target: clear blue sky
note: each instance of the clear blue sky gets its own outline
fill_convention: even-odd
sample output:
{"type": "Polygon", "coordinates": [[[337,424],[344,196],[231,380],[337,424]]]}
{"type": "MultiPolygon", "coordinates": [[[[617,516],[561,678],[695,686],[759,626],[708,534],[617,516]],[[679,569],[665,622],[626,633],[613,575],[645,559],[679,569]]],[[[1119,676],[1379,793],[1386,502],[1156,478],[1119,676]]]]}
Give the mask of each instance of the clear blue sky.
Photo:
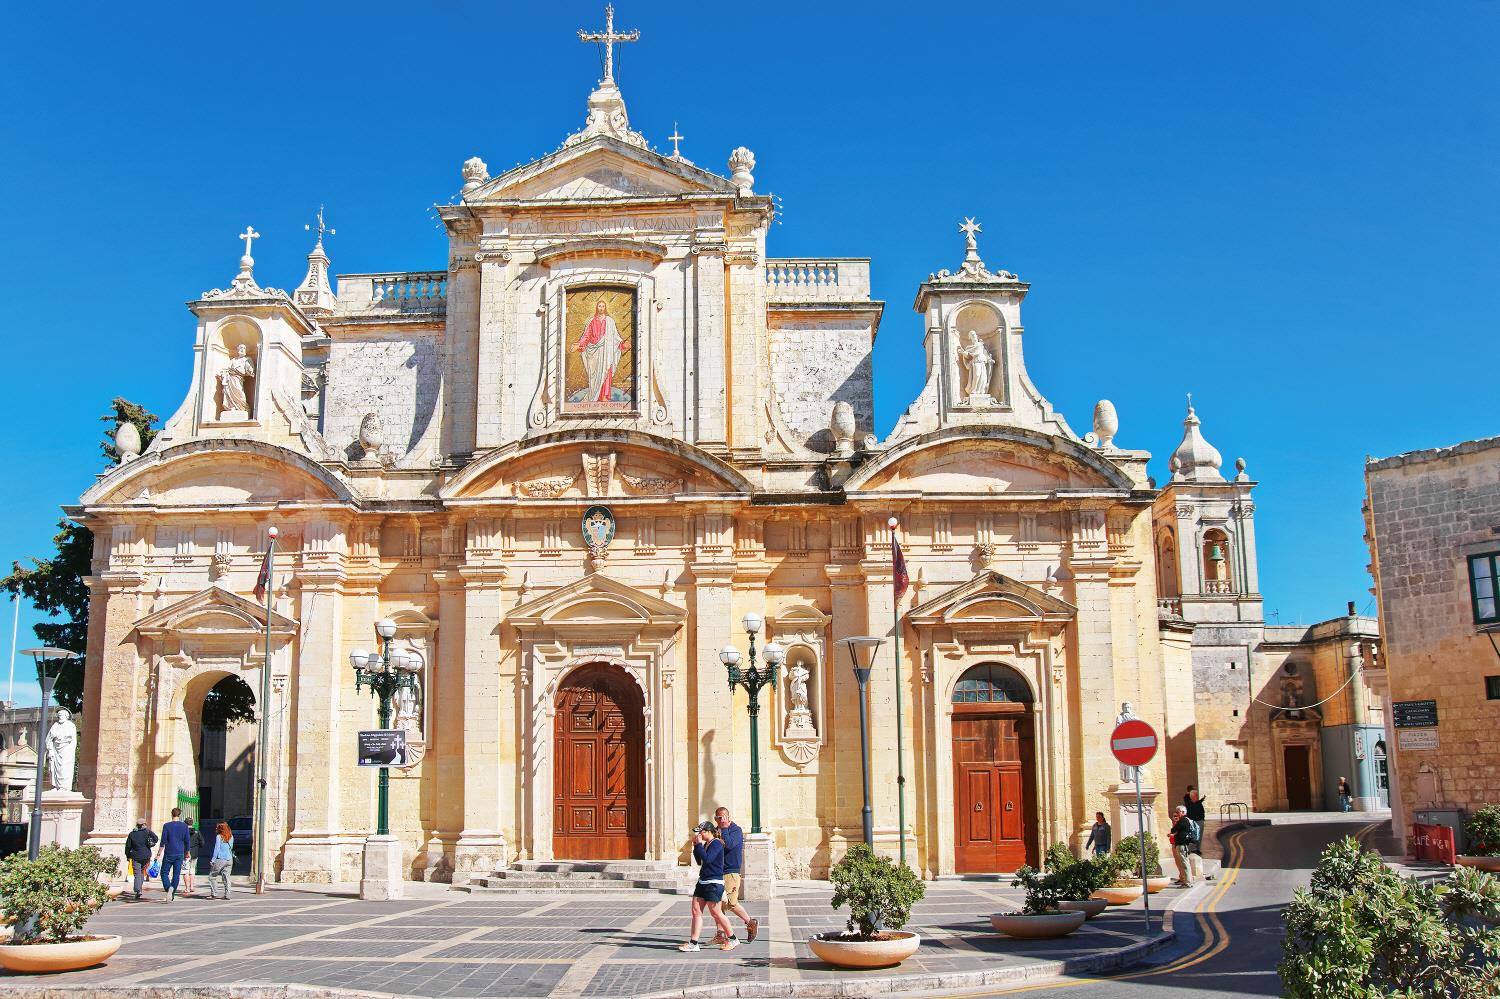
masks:
{"type": "MultiPolygon", "coordinates": [[[[1322,619],[1369,600],[1360,512],[1363,458],[1499,433],[1495,365],[1500,263],[1500,139],[1494,53],[1500,50],[1500,4],[1261,4],[1233,11],[1183,4],[669,4],[620,0],[616,27],[642,29],[642,41],[622,48],[620,79],[635,126],[662,148],[677,121],[686,157],[719,172],[737,144],[755,150],[757,189],[784,199],[772,254],[872,256],[875,294],[889,304],[876,348],[877,429],[884,434],[921,386],[921,322],[909,309],[919,280],[962,259],[961,216],[979,218],[985,259],[1033,283],[1023,310],[1032,378],[1082,433],[1100,396],[1116,402],[1122,446],[1150,449],[1158,479],[1180,435],[1184,392],[1193,391],[1206,436],[1227,458],[1246,457],[1257,488],[1262,590],[1281,621],[1322,619]]],[[[0,562],[46,551],[59,513],[99,472],[97,418],[117,394],[169,416],[187,390],[194,323],[182,303],[232,279],[247,223],[265,235],[254,247],[260,283],[290,288],[301,279],[309,240],[302,228],[323,201],[338,235],[327,242],[336,273],[442,267],[445,241],[429,207],[456,194],[462,160],[477,153],[497,172],[547,153],[580,124],[600,62],[573,32],[603,25],[602,3],[490,3],[17,5],[0,40],[0,187],[7,195],[0,240],[7,363],[0,367],[8,512],[0,526],[0,562]]]]}

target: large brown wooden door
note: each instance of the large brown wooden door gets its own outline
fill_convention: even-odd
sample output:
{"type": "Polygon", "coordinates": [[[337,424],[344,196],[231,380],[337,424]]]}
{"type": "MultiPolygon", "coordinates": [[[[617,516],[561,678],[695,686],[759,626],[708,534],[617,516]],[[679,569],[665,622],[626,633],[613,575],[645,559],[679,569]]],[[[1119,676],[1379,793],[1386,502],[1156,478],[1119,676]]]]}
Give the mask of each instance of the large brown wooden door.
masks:
{"type": "Polygon", "coordinates": [[[643,705],[636,685],[616,667],[600,665],[584,668],[570,675],[558,692],[554,744],[554,808],[553,853],[557,859],[590,860],[643,858],[645,846],[645,795],[643,705]]]}
{"type": "Polygon", "coordinates": [[[1290,810],[1312,810],[1312,796],[1309,747],[1305,745],[1289,745],[1284,747],[1284,763],[1288,805],[1290,810]]]}
{"type": "Polygon", "coordinates": [[[983,713],[964,709],[967,705],[956,705],[952,722],[955,787],[956,870],[960,873],[1013,871],[1025,864],[1038,865],[1035,822],[1034,757],[1029,718],[1022,709],[996,714],[999,705],[986,705],[983,713]]]}

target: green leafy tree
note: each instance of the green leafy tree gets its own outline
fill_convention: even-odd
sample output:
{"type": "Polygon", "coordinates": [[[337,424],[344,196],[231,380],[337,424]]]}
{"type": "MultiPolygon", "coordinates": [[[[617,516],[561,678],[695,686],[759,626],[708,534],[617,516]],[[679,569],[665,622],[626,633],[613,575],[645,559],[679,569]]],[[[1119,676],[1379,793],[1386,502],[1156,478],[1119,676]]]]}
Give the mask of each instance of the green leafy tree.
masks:
{"type": "Polygon", "coordinates": [[[1466,823],[1464,829],[1469,855],[1482,856],[1500,856],[1500,806],[1488,805],[1476,810],[1466,823]]]}
{"type": "MultiPolygon", "coordinates": [[[[88,631],[89,593],[83,579],[90,574],[94,540],[90,529],[64,518],[53,540],[55,552],[49,559],[32,559],[31,569],[14,562],[12,574],[0,580],[0,589],[25,596],[37,609],[54,619],[34,625],[36,637],[45,645],[85,653],[88,631]]],[[[119,397],[112,401],[109,412],[99,418],[107,427],[98,449],[110,466],[120,459],[114,443],[115,426],[123,421],[135,424],[145,449],[158,432],[153,428],[160,418],[140,405],[119,397]]],[[[220,684],[205,698],[204,721],[209,727],[230,725],[254,719],[254,699],[247,685],[220,684]]],[[[84,661],[82,657],[64,661],[57,674],[53,700],[59,705],[78,714],[83,709],[84,661]]]]}
{"type": "Polygon", "coordinates": [[[873,940],[884,930],[898,930],[908,922],[912,908],[925,895],[925,886],[909,867],[894,864],[888,857],[878,856],[863,842],[850,847],[843,858],[829,870],[829,878],[835,890],[831,903],[836,910],[848,904],[850,912],[847,927],[849,935],[861,940],[873,940]]]}
{"type": "Polygon", "coordinates": [[[0,862],[0,911],[14,926],[12,941],[16,943],[43,942],[61,942],[78,935],[90,917],[102,907],[108,898],[106,886],[99,878],[116,873],[118,859],[104,856],[94,845],[71,850],[49,845],[40,851],[36,860],[28,860],[24,852],[10,855],[0,862]]]}
{"type": "Polygon", "coordinates": [[[1307,888],[1298,890],[1285,913],[1284,959],[1278,967],[1285,994],[1296,999],[1337,996],[1341,999],[1389,999],[1393,997],[1460,997],[1470,999],[1500,995],[1500,930],[1472,924],[1474,917],[1493,921],[1500,912],[1500,882],[1480,872],[1460,868],[1448,882],[1426,883],[1396,874],[1374,853],[1365,852],[1354,838],[1346,838],[1326,848],[1307,888]]]}

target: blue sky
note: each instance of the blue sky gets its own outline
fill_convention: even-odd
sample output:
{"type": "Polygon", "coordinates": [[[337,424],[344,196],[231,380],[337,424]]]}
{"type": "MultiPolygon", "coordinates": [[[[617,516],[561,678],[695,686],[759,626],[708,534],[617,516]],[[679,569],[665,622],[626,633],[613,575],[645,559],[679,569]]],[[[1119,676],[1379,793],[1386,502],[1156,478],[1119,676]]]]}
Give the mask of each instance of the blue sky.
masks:
{"type": "MultiPolygon", "coordinates": [[[[784,199],[771,254],[871,256],[875,295],[888,303],[875,354],[878,432],[885,433],[921,385],[921,322],[910,310],[918,281],[961,260],[960,218],[978,217],[985,260],[1033,283],[1023,311],[1032,379],[1082,433],[1099,397],[1117,404],[1121,446],[1149,449],[1159,479],[1180,436],[1184,393],[1192,391],[1207,439],[1256,477],[1262,590],[1279,621],[1315,621],[1370,602],[1360,515],[1363,458],[1498,434],[1494,361],[1500,298],[1500,141],[1493,57],[1500,48],[1500,4],[1261,4],[1235,11],[1179,4],[672,4],[620,1],[616,27],[642,29],[642,41],[622,48],[619,76],[634,125],[662,149],[676,121],[690,159],[719,172],[737,144],[756,151],[756,188],[784,199]]],[[[59,513],[99,472],[97,416],[120,394],[169,416],[187,390],[194,324],[182,303],[232,279],[247,223],[265,235],[254,247],[260,283],[290,288],[300,280],[310,240],[302,228],[322,202],[339,234],[327,241],[335,273],[442,267],[445,241],[429,207],[456,194],[462,160],[479,154],[494,173],[544,154],[580,125],[599,59],[574,31],[603,25],[602,3],[493,3],[188,5],[22,5],[10,11],[0,45],[0,189],[8,194],[0,244],[6,286],[0,400],[9,432],[0,561],[46,551],[59,513]]],[[[34,615],[22,608],[22,647],[34,615]]]]}

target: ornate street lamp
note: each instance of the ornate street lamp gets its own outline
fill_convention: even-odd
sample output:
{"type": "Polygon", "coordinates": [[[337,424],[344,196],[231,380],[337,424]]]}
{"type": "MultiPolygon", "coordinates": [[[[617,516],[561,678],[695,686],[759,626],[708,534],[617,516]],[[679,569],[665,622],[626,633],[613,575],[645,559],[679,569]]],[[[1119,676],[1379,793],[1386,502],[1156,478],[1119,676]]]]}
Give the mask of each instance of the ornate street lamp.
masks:
{"type": "MultiPolygon", "coordinates": [[[[384,617],[374,625],[383,648],[378,652],[367,652],[359,648],[351,653],[350,662],[356,674],[356,691],[367,685],[379,701],[379,724],[381,729],[388,729],[390,725],[393,699],[402,690],[415,687],[415,671],[420,667],[417,657],[400,650],[392,650],[391,644],[397,629],[394,621],[384,617]]],[[[388,836],[389,778],[389,766],[380,766],[378,785],[376,836],[388,836]]]]}
{"type": "Polygon", "coordinates": [[[766,669],[757,668],[755,639],[763,624],[762,616],[751,611],[744,616],[742,623],[748,637],[748,670],[740,671],[740,653],[733,645],[726,645],[718,655],[726,668],[730,690],[740,685],[749,693],[748,712],[750,720],[751,786],[751,834],[760,834],[760,785],[758,741],[759,691],[764,685],[775,686],[777,673],[784,659],[784,650],[778,643],[770,642],[762,649],[766,669]]]}
{"type": "Polygon", "coordinates": [[[875,657],[884,639],[876,636],[854,636],[839,641],[848,651],[859,688],[859,703],[863,792],[862,824],[864,842],[873,851],[873,830],[871,800],[870,758],[867,708],[867,689],[875,657]]]}
{"type": "Polygon", "coordinates": [[[34,660],[41,689],[41,707],[38,724],[36,747],[36,770],[34,802],[29,825],[28,848],[28,859],[36,860],[41,844],[43,777],[46,761],[46,742],[49,706],[52,699],[56,674],[48,672],[47,662],[78,658],[78,653],[58,648],[41,647],[22,650],[22,654],[31,656],[34,660]]]}

